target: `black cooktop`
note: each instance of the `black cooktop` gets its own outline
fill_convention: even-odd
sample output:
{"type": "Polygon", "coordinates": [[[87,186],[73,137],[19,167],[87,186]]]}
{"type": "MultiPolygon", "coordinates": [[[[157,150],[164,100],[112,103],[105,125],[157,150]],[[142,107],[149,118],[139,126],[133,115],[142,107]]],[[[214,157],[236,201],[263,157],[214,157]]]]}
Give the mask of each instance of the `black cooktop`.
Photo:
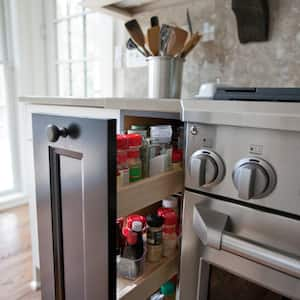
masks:
{"type": "Polygon", "coordinates": [[[300,102],[300,88],[256,88],[234,87],[217,87],[216,92],[213,99],[216,100],[226,100],[249,101],[266,101],[287,102],[300,102]]]}

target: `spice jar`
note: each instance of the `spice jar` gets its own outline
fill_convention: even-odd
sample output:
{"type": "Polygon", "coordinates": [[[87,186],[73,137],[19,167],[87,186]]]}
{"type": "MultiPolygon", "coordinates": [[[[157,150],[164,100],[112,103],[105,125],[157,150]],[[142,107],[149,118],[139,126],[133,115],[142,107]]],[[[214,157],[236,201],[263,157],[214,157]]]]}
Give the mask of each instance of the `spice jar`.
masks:
{"type": "Polygon", "coordinates": [[[161,294],[165,297],[162,299],[167,300],[175,300],[176,298],[176,288],[175,284],[171,281],[169,281],[167,282],[161,286],[160,290],[161,294]]]}
{"type": "Polygon", "coordinates": [[[156,175],[160,173],[168,171],[172,169],[172,131],[172,127],[169,125],[161,125],[157,126],[151,126],[150,129],[151,144],[156,146],[159,150],[158,156],[150,157],[150,176],[156,175]]]}
{"type": "Polygon", "coordinates": [[[181,170],[182,168],[183,152],[181,149],[173,149],[172,154],[172,164],[173,170],[181,170]]]}
{"type": "Polygon", "coordinates": [[[177,244],[177,235],[176,231],[177,223],[177,216],[174,210],[170,208],[160,208],[158,211],[158,215],[162,216],[164,218],[163,231],[163,256],[167,257],[170,256],[176,252],[177,244]]]}
{"type": "Polygon", "coordinates": [[[140,155],[140,148],[142,144],[142,136],[138,134],[128,134],[127,136],[128,140],[128,144],[129,148],[127,154],[128,152],[128,157],[129,177],[129,181],[131,182],[135,182],[141,179],[142,179],[142,163],[140,155]]]}
{"type": "Polygon", "coordinates": [[[163,250],[162,241],[162,226],[164,221],[163,217],[161,217],[157,215],[149,215],[146,220],[147,220],[148,227],[147,236],[147,260],[150,262],[159,262],[162,256],[162,248],[163,250]]]}

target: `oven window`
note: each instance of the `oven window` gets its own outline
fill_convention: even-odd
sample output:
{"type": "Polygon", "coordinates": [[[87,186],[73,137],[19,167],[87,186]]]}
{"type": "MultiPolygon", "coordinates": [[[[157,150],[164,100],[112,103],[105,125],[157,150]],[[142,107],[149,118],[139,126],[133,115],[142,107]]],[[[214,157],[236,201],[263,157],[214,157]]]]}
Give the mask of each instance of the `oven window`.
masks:
{"type": "Polygon", "coordinates": [[[284,297],[262,287],[246,280],[236,276],[224,270],[211,265],[209,289],[209,293],[208,300],[272,300],[288,300],[288,298],[284,297]]]}

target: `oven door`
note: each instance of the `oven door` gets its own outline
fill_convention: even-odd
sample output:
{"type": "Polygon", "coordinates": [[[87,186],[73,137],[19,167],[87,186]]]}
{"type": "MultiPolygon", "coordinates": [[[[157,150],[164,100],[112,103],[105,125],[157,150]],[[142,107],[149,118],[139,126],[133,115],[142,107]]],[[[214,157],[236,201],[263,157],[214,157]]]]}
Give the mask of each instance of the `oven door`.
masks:
{"type": "Polygon", "coordinates": [[[232,202],[212,198],[187,191],[185,194],[184,207],[182,248],[180,278],[180,299],[203,300],[217,300],[221,294],[223,299],[243,300],[248,299],[283,299],[287,297],[291,299],[300,299],[300,221],[252,207],[243,206],[232,202]]]}

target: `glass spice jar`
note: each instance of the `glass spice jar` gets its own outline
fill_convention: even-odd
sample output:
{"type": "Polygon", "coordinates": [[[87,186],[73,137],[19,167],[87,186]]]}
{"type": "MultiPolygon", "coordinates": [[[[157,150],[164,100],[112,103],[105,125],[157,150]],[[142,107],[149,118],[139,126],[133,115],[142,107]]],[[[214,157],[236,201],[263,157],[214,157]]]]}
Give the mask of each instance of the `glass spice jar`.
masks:
{"type": "Polygon", "coordinates": [[[157,215],[148,215],[146,219],[147,221],[148,228],[147,233],[147,260],[150,262],[158,262],[161,260],[163,247],[162,244],[162,226],[164,221],[163,217],[161,217],[157,215]]]}
{"type": "Polygon", "coordinates": [[[160,208],[158,211],[158,215],[163,217],[164,218],[163,231],[163,256],[167,257],[172,255],[176,252],[177,246],[177,230],[176,232],[177,224],[177,216],[174,210],[170,208],[160,208]]]}
{"type": "Polygon", "coordinates": [[[128,143],[128,151],[127,153],[128,157],[129,177],[129,181],[131,182],[135,182],[141,179],[142,179],[142,163],[140,155],[140,149],[142,145],[142,136],[138,134],[129,134],[127,135],[128,143]]]}

